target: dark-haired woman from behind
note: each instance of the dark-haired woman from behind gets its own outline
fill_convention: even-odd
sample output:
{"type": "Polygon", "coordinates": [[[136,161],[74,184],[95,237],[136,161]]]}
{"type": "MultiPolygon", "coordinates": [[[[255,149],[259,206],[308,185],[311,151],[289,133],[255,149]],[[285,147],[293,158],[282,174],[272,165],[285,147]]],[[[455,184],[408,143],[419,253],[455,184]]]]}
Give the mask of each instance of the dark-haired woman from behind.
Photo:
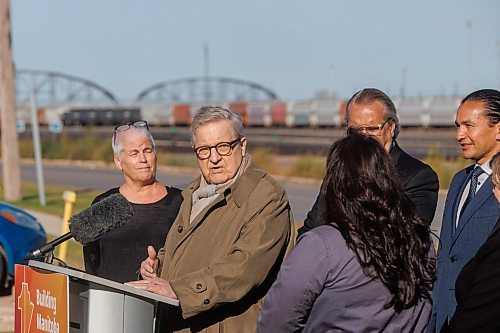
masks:
{"type": "Polygon", "coordinates": [[[414,206],[404,193],[388,154],[376,140],[354,132],[333,144],[328,154],[326,174],[321,189],[321,193],[326,209],[320,226],[302,235],[293,251],[282,266],[277,279],[265,299],[262,313],[259,319],[257,332],[421,332],[425,330],[431,310],[430,292],[434,275],[435,260],[428,226],[416,217],[414,206]]]}

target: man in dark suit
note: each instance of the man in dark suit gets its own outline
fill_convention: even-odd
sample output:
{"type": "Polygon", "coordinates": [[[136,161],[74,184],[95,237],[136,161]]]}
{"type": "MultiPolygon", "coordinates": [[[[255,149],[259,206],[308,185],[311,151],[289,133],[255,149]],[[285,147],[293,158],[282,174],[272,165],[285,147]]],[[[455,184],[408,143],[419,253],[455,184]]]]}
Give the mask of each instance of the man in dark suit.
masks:
{"type": "MultiPolygon", "coordinates": [[[[493,230],[485,242],[479,249],[476,254],[464,267],[457,278],[456,285],[456,292],[457,306],[453,316],[450,321],[449,326],[441,330],[443,332],[480,332],[484,333],[489,332],[500,332],[500,319],[498,311],[500,307],[500,258],[500,216],[493,230]]],[[[500,206],[500,151],[491,160],[490,165],[492,172],[493,192],[500,206]]]]}
{"type": "Polygon", "coordinates": [[[476,163],[460,171],[454,176],[449,188],[443,216],[437,265],[437,279],[434,285],[433,294],[433,311],[427,332],[439,332],[441,328],[452,316],[456,308],[455,289],[455,283],[458,275],[464,266],[475,254],[490,234],[500,214],[500,207],[492,193],[493,185],[491,179],[492,172],[489,163],[492,158],[500,149],[500,91],[489,89],[484,89],[472,93],[463,99],[457,110],[455,123],[456,127],[456,137],[460,144],[464,158],[472,160],[476,163]]]}
{"type": "MultiPolygon", "coordinates": [[[[346,121],[348,133],[352,131],[357,131],[375,138],[380,142],[389,153],[397,171],[400,180],[406,193],[415,205],[417,216],[428,223],[432,222],[437,204],[439,185],[436,173],[426,164],[409,155],[400,148],[396,141],[400,129],[399,120],[394,103],[384,92],[373,88],[366,88],[353,95],[346,105],[346,121]]],[[[324,205],[319,194],[303,225],[298,231],[299,236],[303,233],[319,225],[321,215],[324,205]]]]}

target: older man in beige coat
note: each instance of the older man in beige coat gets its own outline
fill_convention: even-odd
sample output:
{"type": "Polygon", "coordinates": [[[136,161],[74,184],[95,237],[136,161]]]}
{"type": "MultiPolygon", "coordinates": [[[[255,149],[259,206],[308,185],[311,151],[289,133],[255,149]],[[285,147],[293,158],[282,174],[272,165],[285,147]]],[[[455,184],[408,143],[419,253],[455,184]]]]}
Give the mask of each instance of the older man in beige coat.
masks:
{"type": "Polygon", "coordinates": [[[165,305],[160,308],[157,324],[158,332],[254,332],[263,297],[274,281],[290,241],[293,221],[287,196],[282,186],[253,163],[247,151],[247,141],[244,136],[241,118],[233,112],[219,107],[205,107],[200,109],[194,117],[191,132],[192,141],[202,175],[183,191],[184,202],[163,247],[157,255],[153,247],[148,247],[148,258],[141,264],[141,274],[145,280],[129,283],[136,287],[179,299],[180,309],[165,305]]]}

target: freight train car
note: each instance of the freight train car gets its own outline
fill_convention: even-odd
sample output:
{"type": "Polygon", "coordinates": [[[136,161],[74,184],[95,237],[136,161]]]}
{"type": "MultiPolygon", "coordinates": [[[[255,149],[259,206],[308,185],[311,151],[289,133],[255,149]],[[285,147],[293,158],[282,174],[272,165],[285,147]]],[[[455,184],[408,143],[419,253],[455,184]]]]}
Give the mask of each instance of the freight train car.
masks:
{"type": "Polygon", "coordinates": [[[272,125],[272,121],[270,111],[270,103],[264,102],[248,102],[249,126],[260,127],[269,127],[272,125]]]}
{"type": "Polygon", "coordinates": [[[428,119],[424,119],[426,120],[420,124],[425,127],[445,127],[454,126],[455,116],[456,111],[462,99],[458,97],[439,97],[431,99],[424,104],[425,108],[422,114],[428,115],[428,119]]]}
{"type": "Polygon", "coordinates": [[[454,120],[456,111],[462,98],[456,97],[433,97],[431,98],[419,98],[396,100],[395,103],[400,120],[401,126],[408,127],[447,127],[454,126],[454,120]]]}
{"type": "Polygon", "coordinates": [[[341,101],[329,99],[329,100],[324,99],[320,100],[314,100],[311,104],[311,112],[309,120],[309,127],[339,127],[344,124],[345,105],[345,101],[341,101]]]}
{"type": "Polygon", "coordinates": [[[248,109],[248,102],[230,102],[227,106],[227,108],[239,114],[243,121],[243,125],[246,127],[250,125],[250,119],[248,109]]]}
{"type": "Polygon", "coordinates": [[[287,103],[283,102],[280,102],[276,103],[272,103],[271,106],[271,126],[274,126],[283,127],[286,125],[287,109],[287,103]]]}
{"type": "Polygon", "coordinates": [[[192,107],[190,104],[176,104],[171,107],[171,116],[169,121],[169,125],[174,126],[187,126],[191,124],[192,117],[191,113],[192,107]]]}
{"type": "Polygon", "coordinates": [[[394,103],[396,107],[400,121],[400,125],[404,127],[421,126],[422,122],[426,121],[426,117],[424,112],[425,110],[422,99],[406,99],[402,100],[395,100],[394,103]]]}
{"type": "Polygon", "coordinates": [[[165,105],[157,104],[155,105],[146,105],[141,107],[141,113],[142,119],[147,121],[149,125],[158,126],[164,126],[171,125],[172,113],[172,107],[165,105]]]}
{"type": "Polygon", "coordinates": [[[287,104],[286,122],[286,126],[290,128],[293,127],[306,127],[310,126],[310,117],[312,110],[312,103],[309,99],[304,101],[292,101],[287,104]]]}
{"type": "Polygon", "coordinates": [[[61,121],[65,126],[80,125],[84,126],[91,125],[100,126],[113,125],[117,125],[130,122],[133,122],[141,119],[141,109],[137,107],[111,107],[107,108],[73,108],[61,115],[61,121]]]}

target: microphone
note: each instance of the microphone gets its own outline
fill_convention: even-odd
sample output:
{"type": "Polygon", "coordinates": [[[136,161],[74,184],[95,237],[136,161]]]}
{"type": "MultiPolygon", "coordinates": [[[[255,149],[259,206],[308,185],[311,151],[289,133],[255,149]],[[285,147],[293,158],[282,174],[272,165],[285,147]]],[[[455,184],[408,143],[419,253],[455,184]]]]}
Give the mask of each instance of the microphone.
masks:
{"type": "Polygon", "coordinates": [[[71,217],[69,221],[69,232],[55,239],[41,247],[27,254],[25,260],[33,259],[50,252],[58,245],[72,238],[85,246],[89,243],[98,239],[107,232],[113,229],[132,221],[134,216],[132,206],[123,195],[117,193],[109,196],[77,214],[71,217]]]}

